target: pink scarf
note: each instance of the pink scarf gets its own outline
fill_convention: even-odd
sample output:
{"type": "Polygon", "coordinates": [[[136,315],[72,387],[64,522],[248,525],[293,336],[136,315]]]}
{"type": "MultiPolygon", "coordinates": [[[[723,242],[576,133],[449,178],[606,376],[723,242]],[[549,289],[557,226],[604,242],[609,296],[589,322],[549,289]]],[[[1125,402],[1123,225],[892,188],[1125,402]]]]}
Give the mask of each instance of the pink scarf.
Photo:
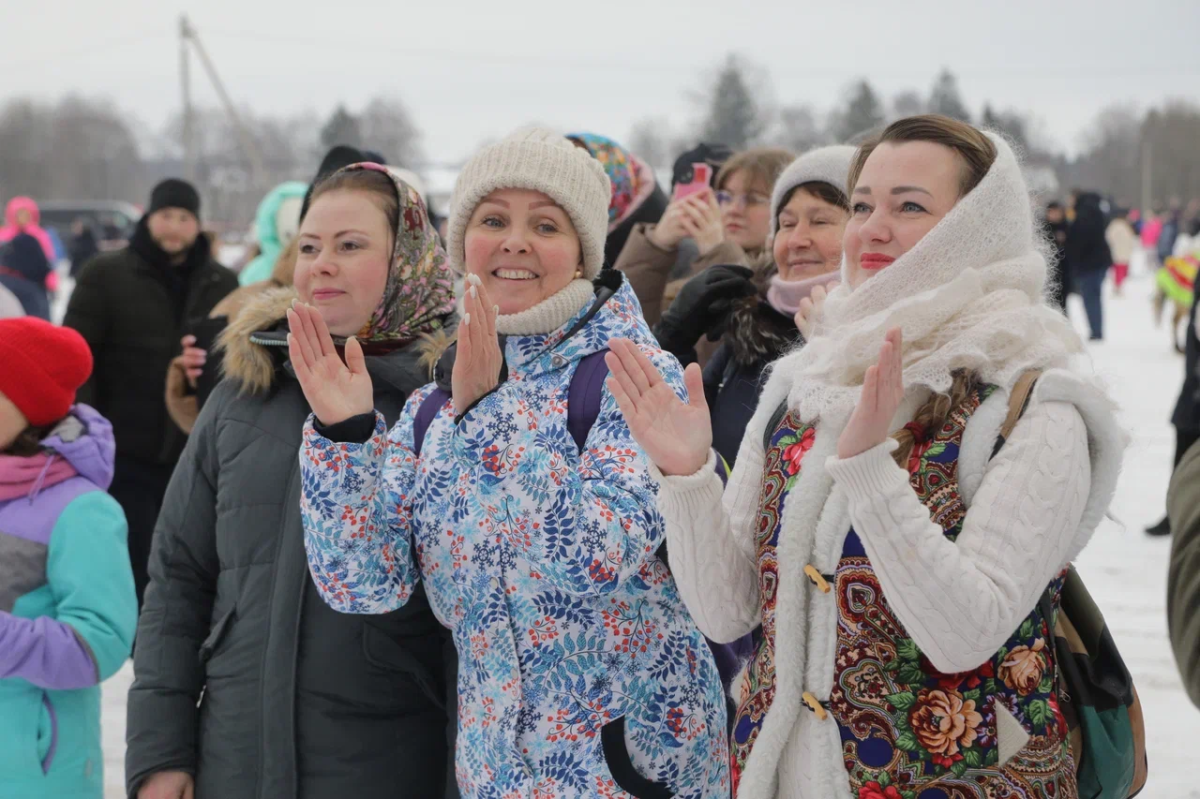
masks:
{"type": "Polygon", "coordinates": [[[33,456],[0,455],[0,502],[33,495],[43,489],[65,481],[77,475],[77,471],[67,460],[52,453],[43,452],[33,456]]]}
{"type": "Polygon", "coordinates": [[[840,276],[838,270],[815,277],[797,281],[786,281],[781,279],[778,274],[773,276],[767,295],[767,302],[778,312],[786,316],[794,316],[799,310],[800,301],[810,296],[811,292],[818,286],[825,286],[838,280],[840,276]]]}

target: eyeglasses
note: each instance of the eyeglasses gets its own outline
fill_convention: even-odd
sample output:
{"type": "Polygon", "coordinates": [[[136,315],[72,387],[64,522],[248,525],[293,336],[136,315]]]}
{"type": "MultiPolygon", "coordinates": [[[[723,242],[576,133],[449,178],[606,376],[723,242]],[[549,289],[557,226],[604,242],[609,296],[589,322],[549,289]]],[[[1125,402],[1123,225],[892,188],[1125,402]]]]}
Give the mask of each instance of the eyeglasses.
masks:
{"type": "Polygon", "coordinates": [[[744,208],[758,207],[768,203],[769,199],[766,195],[756,192],[751,192],[744,194],[735,194],[723,190],[716,193],[717,202],[721,206],[734,206],[739,205],[744,208]]]}

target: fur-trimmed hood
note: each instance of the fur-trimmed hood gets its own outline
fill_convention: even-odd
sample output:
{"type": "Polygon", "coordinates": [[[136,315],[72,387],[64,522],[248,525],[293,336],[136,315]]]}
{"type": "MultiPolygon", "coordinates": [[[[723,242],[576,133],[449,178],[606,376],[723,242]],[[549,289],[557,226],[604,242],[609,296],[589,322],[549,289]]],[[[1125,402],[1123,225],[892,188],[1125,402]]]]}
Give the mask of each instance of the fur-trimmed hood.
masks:
{"type": "MultiPolygon", "coordinates": [[[[264,394],[273,388],[281,371],[287,363],[287,312],[298,295],[291,286],[264,290],[245,306],[218,337],[216,347],[224,352],[221,376],[239,381],[242,394],[264,394]]],[[[446,331],[446,335],[437,337],[427,335],[394,351],[382,354],[372,354],[368,344],[365,362],[373,380],[384,382],[407,394],[431,381],[438,350],[454,331],[454,317],[446,317],[438,332],[446,331]]]]}

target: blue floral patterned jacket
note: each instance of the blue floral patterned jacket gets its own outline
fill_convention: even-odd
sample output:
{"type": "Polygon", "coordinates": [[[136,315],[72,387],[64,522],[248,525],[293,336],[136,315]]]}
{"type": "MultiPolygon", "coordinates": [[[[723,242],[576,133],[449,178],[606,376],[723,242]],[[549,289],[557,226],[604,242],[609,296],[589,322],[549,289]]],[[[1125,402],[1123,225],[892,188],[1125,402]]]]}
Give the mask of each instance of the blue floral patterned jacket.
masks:
{"type": "Polygon", "coordinates": [[[383,613],[403,605],[422,580],[438,619],[452,629],[460,657],[457,778],[464,797],[727,797],[730,792],[724,703],[716,666],[657,552],[665,537],[656,502],[657,487],[612,395],[604,389],[601,409],[581,454],[568,431],[566,405],[571,376],[582,357],[605,348],[612,337],[626,337],[639,344],[681,396],[685,393],[679,362],[658,349],[627,284],[579,332],[562,342],[575,318],[551,335],[509,337],[505,346],[508,380],[456,422],[450,401],[430,424],[419,457],[413,453],[414,419],[431,386],[414,393],[391,432],[377,414],[374,436],[365,444],[331,442],[307,423],[301,458],[306,549],[315,583],[331,607],[349,613],[383,613]]]}

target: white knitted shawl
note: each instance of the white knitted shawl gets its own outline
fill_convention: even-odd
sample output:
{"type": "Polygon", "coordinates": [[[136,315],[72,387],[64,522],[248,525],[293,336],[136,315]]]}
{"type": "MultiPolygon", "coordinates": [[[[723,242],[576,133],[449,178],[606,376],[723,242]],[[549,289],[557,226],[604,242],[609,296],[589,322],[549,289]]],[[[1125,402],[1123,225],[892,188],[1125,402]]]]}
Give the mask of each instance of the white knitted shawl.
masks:
{"type": "Polygon", "coordinates": [[[848,284],[844,259],[842,285],[831,292],[816,334],[803,349],[781,361],[775,371],[792,382],[788,404],[806,420],[846,414],[856,404],[867,368],[876,362],[887,330],[898,326],[902,331],[905,387],[923,386],[935,392],[948,393],[955,369],[972,370],[986,382],[1008,389],[1025,370],[1065,367],[1071,355],[1083,351],[1083,344],[1067,319],[1044,302],[1047,273],[1045,246],[1035,227],[1031,200],[1014,153],[1003,138],[988,133],[998,150],[996,161],[981,182],[908,252],[853,291],[848,284]]]}

